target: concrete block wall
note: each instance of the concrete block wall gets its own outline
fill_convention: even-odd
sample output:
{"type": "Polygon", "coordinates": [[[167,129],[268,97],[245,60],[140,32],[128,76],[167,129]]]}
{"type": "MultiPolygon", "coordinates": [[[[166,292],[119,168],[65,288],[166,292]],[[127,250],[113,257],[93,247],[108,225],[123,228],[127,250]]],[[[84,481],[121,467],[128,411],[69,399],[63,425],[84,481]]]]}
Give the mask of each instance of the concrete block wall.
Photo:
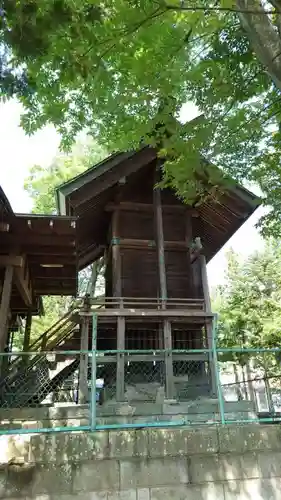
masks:
{"type": "MultiPolygon", "coordinates": [[[[141,402],[133,403],[129,406],[133,411],[127,414],[119,410],[125,409],[121,403],[114,403],[97,407],[97,424],[102,425],[123,424],[127,423],[142,424],[167,421],[183,421],[189,424],[195,425],[199,423],[217,423],[221,422],[218,401],[215,399],[208,399],[186,402],[181,402],[174,404],[165,403],[141,402]]],[[[66,426],[71,427],[85,426],[89,425],[90,419],[90,411],[88,405],[59,405],[54,407],[42,406],[38,408],[0,408],[0,430],[9,429],[11,430],[25,428],[37,428],[41,429],[45,428],[62,427],[66,426]]],[[[252,420],[256,418],[256,414],[252,403],[247,401],[235,401],[233,402],[225,402],[224,406],[226,419],[234,421],[239,420],[252,420]]]]}
{"type": "Polygon", "coordinates": [[[23,437],[0,437],[0,499],[51,500],[202,500],[281,500],[281,429],[279,425],[245,425],[243,426],[222,426],[170,429],[143,429],[128,431],[116,431],[91,433],[64,433],[37,435],[30,435],[23,437]]]}

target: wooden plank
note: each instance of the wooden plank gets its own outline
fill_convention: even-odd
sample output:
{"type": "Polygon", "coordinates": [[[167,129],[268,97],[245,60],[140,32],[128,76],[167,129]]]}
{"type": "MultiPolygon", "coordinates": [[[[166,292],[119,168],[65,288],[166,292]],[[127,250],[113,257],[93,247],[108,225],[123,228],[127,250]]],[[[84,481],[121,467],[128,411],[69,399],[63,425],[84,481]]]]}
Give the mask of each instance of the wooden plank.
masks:
{"type": "MultiPolygon", "coordinates": [[[[214,361],[213,358],[213,354],[209,355],[209,370],[211,382],[211,387],[212,395],[216,397],[217,391],[216,378],[214,361]]],[[[206,324],[207,344],[209,349],[213,349],[213,329],[212,324],[209,320],[206,324]]]]}
{"type": "Polygon", "coordinates": [[[186,217],[185,238],[186,245],[188,249],[187,252],[187,271],[189,283],[188,290],[186,291],[187,295],[190,295],[193,290],[193,277],[191,267],[191,254],[192,234],[192,220],[190,215],[188,211],[187,210],[186,217]]]}
{"type": "MultiPolygon", "coordinates": [[[[11,265],[6,266],[2,291],[1,297],[0,310],[0,353],[4,351],[6,345],[7,335],[7,331],[9,312],[11,295],[13,278],[14,271],[14,267],[11,265]]],[[[2,360],[0,358],[0,367],[2,360]]]]}
{"type": "Polygon", "coordinates": [[[208,313],[205,311],[193,311],[195,310],[187,311],[184,309],[178,309],[174,310],[170,309],[161,310],[145,309],[115,309],[111,309],[96,309],[89,313],[80,312],[79,315],[91,315],[93,311],[97,313],[98,316],[113,317],[123,316],[128,317],[139,317],[143,318],[147,317],[160,318],[190,318],[194,317],[205,318],[210,318],[214,316],[212,313],[208,313]]]}
{"type": "Polygon", "coordinates": [[[162,300],[167,300],[167,283],[166,278],[165,259],[164,242],[163,225],[163,221],[161,203],[161,193],[159,188],[154,188],[154,206],[155,214],[156,236],[156,240],[158,256],[158,266],[160,285],[160,295],[162,300]]]}
{"type": "Polygon", "coordinates": [[[14,274],[14,281],[19,293],[21,296],[24,302],[28,307],[31,306],[32,302],[32,288],[30,279],[30,275],[28,265],[26,259],[24,261],[24,265],[21,267],[15,267],[14,274]]]}
{"type": "MultiPolygon", "coordinates": [[[[79,404],[87,403],[89,400],[88,387],[88,354],[80,354],[79,375],[79,404]]],[[[89,351],[89,318],[85,316],[82,320],[81,332],[80,347],[81,351],[89,351]]]]}
{"type": "Polygon", "coordinates": [[[104,254],[105,250],[105,245],[100,245],[91,250],[89,248],[89,252],[88,250],[83,251],[83,253],[79,252],[78,261],[78,265],[79,269],[84,268],[86,265],[91,263],[102,256],[104,254]]]}
{"type": "Polygon", "coordinates": [[[24,264],[24,260],[23,256],[7,255],[0,255],[0,267],[11,265],[13,266],[22,267],[24,264]]]}
{"type": "MultiPolygon", "coordinates": [[[[153,212],[154,208],[153,204],[125,201],[118,204],[114,203],[108,203],[105,208],[105,210],[110,212],[118,209],[122,211],[153,212]]],[[[162,209],[163,211],[172,213],[185,212],[187,209],[186,205],[182,204],[176,205],[171,205],[163,204],[162,209]]],[[[199,212],[191,207],[188,211],[192,217],[199,217],[199,212]]]]}
{"type": "MultiPolygon", "coordinates": [[[[160,302],[160,298],[146,297],[131,297],[123,296],[122,299],[124,302],[133,304],[136,303],[145,305],[145,303],[158,305],[160,302]]],[[[178,304],[182,304],[203,303],[205,299],[189,298],[182,298],[167,298],[166,300],[167,304],[172,303],[178,304]]],[[[105,304],[113,302],[117,302],[120,298],[116,297],[105,296],[100,296],[89,300],[93,304],[105,304]]]]}
{"type": "Polygon", "coordinates": [[[166,389],[166,395],[167,399],[173,399],[175,394],[174,384],[173,369],[173,358],[171,350],[172,350],[172,332],[171,325],[170,321],[164,319],[164,349],[169,352],[165,352],[165,367],[166,389]]]}
{"type": "Polygon", "coordinates": [[[205,302],[205,308],[206,312],[211,312],[211,303],[209,289],[207,272],[207,268],[205,255],[200,255],[201,276],[202,282],[203,291],[203,295],[205,302]]]}
{"type": "MultiPolygon", "coordinates": [[[[147,248],[149,247],[153,249],[153,248],[157,246],[156,241],[152,240],[145,239],[125,238],[120,238],[118,241],[119,245],[124,248],[147,248]]],[[[187,251],[188,246],[187,245],[185,241],[178,241],[174,240],[176,241],[163,241],[163,247],[172,250],[180,250],[187,251]]]]}
{"type": "MultiPolygon", "coordinates": [[[[124,401],[125,387],[125,374],[124,353],[117,353],[117,364],[116,387],[116,399],[120,402],[124,401]]],[[[117,322],[117,349],[123,351],[125,348],[125,316],[119,316],[117,322]]]]}
{"type": "Polygon", "coordinates": [[[72,266],[76,266],[76,255],[71,253],[67,256],[61,255],[52,255],[51,257],[47,255],[28,255],[28,260],[30,267],[34,265],[37,266],[52,264],[58,265],[62,265],[66,267],[72,266]]]}
{"type": "Polygon", "coordinates": [[[8,232],[10,228],[10,227],[9,223],[4,222],[0,222],[0,232],[8,232]]]}
{"type": "MultiPolygon", "coordinates": [[[[205,309],[206,313],[211,313],[211,302],[208,283],[207,270],[206,259],[204,255],[200,255],[201,274],[203,293],[205,304],[205,309]]],[[[211,385],[212,395],[216,395],[217,390],[216,387],[216,381],[215,368],[212,354],[210,355],[209,364],[209,368],[211,381],[211,385]]],[[[209,349],[213,349],[213,329],[212,324],[209,320],[206,324],[207,345],[209,349]]]]}
{"type": "MultiPolygon", "coordinates": [[[[54,234],[50,235],[44,234],[33,234],[31,230],[28,235],[23,233],[20,238],[24,240],[20,242],[25,246],[37,246],[60,247],[66,246],[68,249],[76,246],[75,235],[60,235],[54,234]]],[[[14,234],[6,233],[1,236],[1,243],[11,245],[16,245],[19,243],[19,234],[14,234]]],[[[36,251],[33,253],[37,253],[36,251]]]]}
{"type": "Polygon", "coordinates": [[[119,211],[115,211],[112,216],[112,240],[116,240],[112,244],[112,270],[113,292],[113,296],[118,297],[122,297],[122,291],[121,270],[121,258],[119,240],[118,242],[119,234],[119,223],[120,219],[119,215],[119,211]]]}
{"type": "MultiPolygon", "coordinates": [[[[30,345],[30,339],[32,320],[32,312],[29,310],[26,317],[25,329],[23,346],[23,350],[24,352],[28,352],[30,345]]],[[[23,359],[28,358],[27,356],[24,356],[23,359]]]]}

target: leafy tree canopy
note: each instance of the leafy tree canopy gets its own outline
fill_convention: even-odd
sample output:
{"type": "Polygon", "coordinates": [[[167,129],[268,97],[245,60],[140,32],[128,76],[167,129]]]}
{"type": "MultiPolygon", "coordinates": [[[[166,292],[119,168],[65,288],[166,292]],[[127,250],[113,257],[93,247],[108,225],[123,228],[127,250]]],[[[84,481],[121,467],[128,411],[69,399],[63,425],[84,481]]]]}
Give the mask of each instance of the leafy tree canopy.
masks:
{"type": "Polygon", "coordinates": [[[220,347],[265,347],[280,347],[281,343],[281,247],[280,242],[268,241],[265,245],[264,249],[253,254],[242,263],[239,258],[232,250],[228,255],[228,269],[226,277],[226,283],[217,290],[217,294],[212,308],[217,310],[219,314],[218,339],[220,347]]]}
{"type": "MultiPolygon", "coordinates": [[[[262,187],[265,200],[274,208],[263,220],[265,231],[279,234],[281,210],[280,177],[281,102],[280,97],[281,79],[280,0],[270,0],[262,5],[259,0],[222,0],[213,3],[208,0],[187,1],[175,0],[106,0],[33,0],[25,1],[5,0],[1,13],[2,59],[2,90],[4,95],[16,95],[25,107],[22,123],[26,131],[31,133],[51,121],[63,136],[63,144],[69,147],[79,131],[86,129],[91,135],[105,142],[109,150],[126,149],[140,145],[140,141],[158,146],[161,154],[169,158],[165,168],[167,183],[171,184],[186,201],[192,200],[202,190],[200,154],[239,180],[253,181],[262,187]],[[203,116],[200,120],[182,126],[170,117],[178,117],[183,104],[190,101],[197,105],[203,116]],[[157,124],[157,134],[152,133],[157,124]]],[[[216,169],[211,169],[212,182],[217,186],[222,180],[216,169]]]]}
{"type": "MultiPolygon", "coordinates": [[[[56,207],[55,188],[60,184],[81,173],[102,159],[107,155],[106,151],[93,140],[86,139],[82,139],[75,144],[70,154],[61,154],[54,158],[54,161],[47,167],[36,165],[31,168],[30,173],[25,182],[25,188],[33,200],[33,213],[52,214],[56,212],[56,207]]],[[[67,312],[71,303],[71,297],[65,297],[49,296],[43,298],[44,309],[45,313],[43,317],[33,319],[32,323],[31,342],[40,336],[45,331],[53,325],[61,316],[67,312]]],[[[88,282],[91,276],[91,269],[88,268],[79,273],[79,293],[83,295],[87,292],[88,282]]]]}

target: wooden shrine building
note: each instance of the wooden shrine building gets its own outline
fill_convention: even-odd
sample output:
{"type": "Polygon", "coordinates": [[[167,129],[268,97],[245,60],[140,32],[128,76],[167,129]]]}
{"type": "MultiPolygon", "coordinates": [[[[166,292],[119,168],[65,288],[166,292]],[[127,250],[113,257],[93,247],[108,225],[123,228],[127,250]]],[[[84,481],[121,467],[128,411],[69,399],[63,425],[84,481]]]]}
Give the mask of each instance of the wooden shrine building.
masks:
{"type": "MultiPolygon", "coordinates": [[[[206,265],[255,210],[259,202],[253,194],[238,185],[232,187],[215,201],[209,199],[195,207],[184,205],[170,189],[154,189],[159,171],[159,162],[156,151],[146,146],[138,151],[113,155],[57,189],[57,197],[60,215],[78,217],[77,234],[77,259],[79,270],[103,256],[105,260],[105,296],[104,307],[98,311],[97,350],[164,350],[159,356],[159,363],[164,363],[164,382],[167,398],[177,397],[175,386],[177,375],[184,369],[196,386],[201,386],[202,392],[212,394],[215,390],[212,355],[207,349],[212,349],[212,313],[207,278],[206,265]],[[189,353],[189,349],[205,349],[206,353],[189,353]],[[172,349],[185,350],[185,354],[172,353],[172,349]]],[[[135,358],[119,353],[117,357],[117,400],[123,401],[126,388],[126,359],[134,362],[135,358]]],[[[151,353],[138,357],[143,361],[150,359],[151,353]]],[[[81,345],[90,345],[89,341],[82,338],[81,345]]],[[[72,343],[73,348],[80,347],[72,343]]],[[[145,367],[142,372],[145,379],[145,367]]]]}
{"type": "Polygon", "coordinates": [[[56,216],[35,215],[31,214],[26,215],[14,213],[2,189],[0,187],[0,352],[4,351],[7,346],[10,329],[17,324],[17,318],[26,318],[26,328],[24,344],[24,349],[28,352],[32,316],[42,314],[42,295],[76,295],[77,291],[76,225],[76,218],[71,216],[66,217],[56,216]]]}

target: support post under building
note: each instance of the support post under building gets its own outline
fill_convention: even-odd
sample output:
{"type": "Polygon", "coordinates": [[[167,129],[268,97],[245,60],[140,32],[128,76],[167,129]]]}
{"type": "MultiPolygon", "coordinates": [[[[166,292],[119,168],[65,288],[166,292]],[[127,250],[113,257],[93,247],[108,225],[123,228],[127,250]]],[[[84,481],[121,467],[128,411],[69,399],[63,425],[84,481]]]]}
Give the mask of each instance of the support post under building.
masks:
{"type": "MultiPolygon", "coordinates": [[[[200,255],[201,276],[202,282],[203,291],[203,295],[205,303],[205,311],[211,315],[211,303],[209,291],[207,272],[207,268],[205,255],[200,255]]],[[[212,318],[210,317],[206,319],[206,325],[207,343],[208,349],[213,350],[213,333],[212,318]]],[[[211,389],[212,395],[216,395],[216,379],[214,362],[212,353],[209,356],[210,364],[209,371],[210,369],[211,385],[211,389]]]]}
{"type": "MultiPolygon", "coordinates": [[[[156,225],[156,237],[158,257],[158,265],[160,285],[160,289],[162,308],[166,308],[167,292],[167,286],[165,262],[164,237],[161,198],[161,192],[159,188],[154,188],[154,205],[156,225]]],[[[164,342],[165,354],[165,364],[166,386],[166,397],[169,399],[173,399],[174,395],[173,365],[172,352],[172,330],[170,321],[165,319],[163,323],[164,342]]]]}
{"type": "MultiPolygon", "coordinates": [[[[112,218],[112,258],[113,280],[113,296],[119,299],[119,307],[122,307],[122,281],[121,256],[119,239],[120,221],[120,212],[118,209],[114,211],[112,218]]],[[[117,401],[121,402],[124,401],[125,391],[125,376],[124,353],[117,352],[116,377],[116,395],[117,401]]],[[[117,351],[124,351],[125,347],[125,317],[117,317],[117,351]]]]}
{"type": "MultiPolygon", "coordinates": [[[[79,403],[82,404],[88,402],[89,397],[88,390],[88,354],[84,352],[80,354],[79,379],[79,403]]],[[[89,347],[89,316],[82,316],[81,336],[80,347],[81,351],[88,351],[89,347]]]]}
{"type": "Polygon", "coordinates": [[[6,346],[7,337],[8,329],[8,322],[10,305],[12,286],[14,269],[12,265],[7,265],[5,270],[4,281],[2,291],[0,307],[0,352],[3,352],[6,346]]]}

